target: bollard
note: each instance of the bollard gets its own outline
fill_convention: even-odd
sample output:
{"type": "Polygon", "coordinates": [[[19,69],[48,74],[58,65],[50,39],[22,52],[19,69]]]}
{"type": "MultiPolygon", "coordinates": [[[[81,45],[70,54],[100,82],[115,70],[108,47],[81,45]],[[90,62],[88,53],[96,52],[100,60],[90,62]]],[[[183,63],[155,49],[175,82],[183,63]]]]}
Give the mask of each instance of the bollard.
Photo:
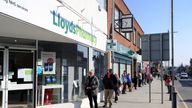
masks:
{"type": "Polygon", "coordinates": [[[172,98],[173,105],[172,103],[173,106],[171,107],[176,108],[177,108],[177,92],[173,92],[173,100],[172,98]]]}

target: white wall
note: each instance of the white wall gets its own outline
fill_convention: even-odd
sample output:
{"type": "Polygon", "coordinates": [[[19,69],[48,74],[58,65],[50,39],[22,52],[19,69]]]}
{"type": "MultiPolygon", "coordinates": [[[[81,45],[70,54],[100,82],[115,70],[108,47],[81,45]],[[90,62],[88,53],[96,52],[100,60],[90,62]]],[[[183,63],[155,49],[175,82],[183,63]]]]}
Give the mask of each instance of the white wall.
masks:
{"type": "Polygon", "coordinates": [[[0,3],[0,12],[2,13],[21,20],[32,24],[64,36],[65,37],[76,41],[79,43],[85,44],[92,47],[105,51],[106,51],[106,42],[107,38],[105,34],[107,34],[107,15],[106,11],[103,10],[99,11],[98,8],[98,4],[96,0],[64,0],[62,1],[68,5],[64,6],[56,0],[1,0],[0,3]],[[66,33],[65,32],[66,26],[64,30],[60,27],[54,25],[53,22],[53,15],[50,11],[55,11],[58,15],[59,13],[62,18],[64,18],[70,22],[73,22],[74,25],[78,25],[79,26],[87,32],[93,35],[97,38],[97,42],[95,43],[94,43],[87,39],[77,34],[71,33],[70,32],[66,33]],[[97,28],[93,27],[90,23],[88,23],[81,17],[76,14],[81,14],[86,19],[90,22],[92,21],[93,23],[97,28]],[[8,2],[11,1],[13,2],[8,2]],[[103,31],[98,31],[101,30],[103,31]]]}

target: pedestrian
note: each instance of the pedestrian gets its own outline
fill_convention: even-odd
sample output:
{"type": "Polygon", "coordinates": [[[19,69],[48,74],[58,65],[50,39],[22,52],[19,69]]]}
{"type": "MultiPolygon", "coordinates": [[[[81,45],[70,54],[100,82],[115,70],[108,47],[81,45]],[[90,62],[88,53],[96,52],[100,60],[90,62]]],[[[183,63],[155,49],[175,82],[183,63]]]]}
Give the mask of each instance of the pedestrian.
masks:
{"type": "Polygon", "coordinates": [[[113,69],[109,69],[105,75],[103,79],[104,88],[105,94],[105,101],[103,107],[107,107],[107,103],[109,102],[109,108],[111,108],[112,104],[112,100],[111,102],[113,94],[115,86],[116,83],[117,85],[117,80],[115,76],[113,75],[112,70],[113,69]]]}
{"type": "Polygon", "coordinates": [[[165,84],[167,87],[168,92],[166,93],[170,93],[171,91],[171,87],[172,83],[171,85],[172,79],[171,81],[171,76],[167,74],[164,79],[165,80],[165,84]]]}
{"type": "Polygon", "coordinates": [[[136,72],[134,72],[133,81],[134,87],[136,91],[137,87],[137,81],[138,83],[137,79],[138,80],[136,72]]]}
{"type": "Polygon", "coordinates": [[[126,90],[127,82],[127,74],[125,70],[122,75],[122,81],[123,85],[122,94],[126,94],[126,90]]]}
{"type": "Polygon", "coordinates": [[[98,79],[95,75],[93,70],[92,70],[88,72],[88,76],[85,82],[85,93],[88,97],[90,106],[90,108],[93,108],[93,100],[94,102],[95,108],[98,108],[97,98],[98,88],[99,84],[98,79]]]}
{"type": "Polygon", "coordinates": [[[114,90],[115,92],[115,98],[114,102],[117,103],[119,94],[120,92],[119,87],[120,89],[121,84],[120,80],[117,73],[116,75],[115,73],[116,80],[117,78],[117,84],[116,82],[114,90]]]}
{"type": "Polygon", "coordinates": [[[142,73],[140,71],[138,74],[138,78],[139,84],[138,82],[138,87],[141,87],[142,81],[142,73]]]}
{"type": "Polygon", "coordinates": [[[127,77],[127,83],[129,91],[130,93],[132,90],[132,82],[130,74],[128,72],[127,77]]]}

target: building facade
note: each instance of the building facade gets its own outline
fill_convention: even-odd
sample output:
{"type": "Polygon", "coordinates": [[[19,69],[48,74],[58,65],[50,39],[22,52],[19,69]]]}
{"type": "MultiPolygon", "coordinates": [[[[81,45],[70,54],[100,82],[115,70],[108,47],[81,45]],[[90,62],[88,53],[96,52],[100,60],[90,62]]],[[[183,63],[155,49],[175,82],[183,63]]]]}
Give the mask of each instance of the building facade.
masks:
{"type": "MultiPolygon", "coordinates": [[[[116,51],[114,51],[114,61],[113,65],[114,69],[114,73],[117,73],[120,77],[124,70],[126,70],[126,72],[131,74],[132,76],[133,74],[133,72],[139,72],[141,68],[142,61],[141,60],[141,54],[139,53],[141,49],[141,37],[144,33],[142,29],[139,24],[133,16],[133,31],[131,32],[126,32],[128,33],[121,32],[119,19],[121,19],[122,15],[128,15],[132,14],[123,0],[115,0],[115,10],[114,15],[115,19],[114,24],[114,31],[115,31],[113,39],[114,38],[117,42],[116,51]]],[[[107,0],[108,4],[107,6],[108,20],[108,37],[109,39],[112,38],[112,1],[114,0],[107,0]]],[[[111,58],[111,54],[108,54],[109,58],[108,63],[109,63],[108,67],[112,67],[111,58]]]]}
{"type": "Polygon", "coordinates": [[[88,108],[84,93],[83,86],[87,73],[90,69],[94,69],[97,76],[99,77],[103,75],[106,67],[104,55],[106,51],[107,31],[107,14],[104,2],[97,0],[41,0],[1,0],[0,3],[0,108],[8,108],[13,106],[25,108],[35,107],[42,108],[66,107],[73,108],[79,101],[81,108],[88,108]]]}

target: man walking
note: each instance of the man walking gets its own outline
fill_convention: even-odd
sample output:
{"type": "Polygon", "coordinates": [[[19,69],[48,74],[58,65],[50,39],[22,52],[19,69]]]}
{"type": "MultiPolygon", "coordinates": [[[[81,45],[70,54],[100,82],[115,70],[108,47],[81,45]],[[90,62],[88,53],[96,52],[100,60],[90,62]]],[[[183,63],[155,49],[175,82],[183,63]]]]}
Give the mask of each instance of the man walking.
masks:
{"type": "Polygon", "coordinates": [[[99,84],[98,79],[94,74],[95,73],[91,70],[90,72],[89,70],[88,76],[85,83],[85,92],[88,97],[90,105],[90,108],[93,108],[93,102],[91,101],[94,101],[95,108],[98,108],[97,98],[98,88],[99,84]]]}
{"type": "Polygon", "coordinates": [[[104,75],[103,82],[104,86],[105,90],[104,89],[105,93],[105,99],[104,106],[102,107],[106,107],[107,106],[107,102],[109,102],[109,108],[111,108],[112,104],[112,99],[113,93],[115,86],[116,83],[117,85],[117,80],[115,76],[113,75],[112,70],[113,69],[109,69],[105,76],[104,75]]]}

